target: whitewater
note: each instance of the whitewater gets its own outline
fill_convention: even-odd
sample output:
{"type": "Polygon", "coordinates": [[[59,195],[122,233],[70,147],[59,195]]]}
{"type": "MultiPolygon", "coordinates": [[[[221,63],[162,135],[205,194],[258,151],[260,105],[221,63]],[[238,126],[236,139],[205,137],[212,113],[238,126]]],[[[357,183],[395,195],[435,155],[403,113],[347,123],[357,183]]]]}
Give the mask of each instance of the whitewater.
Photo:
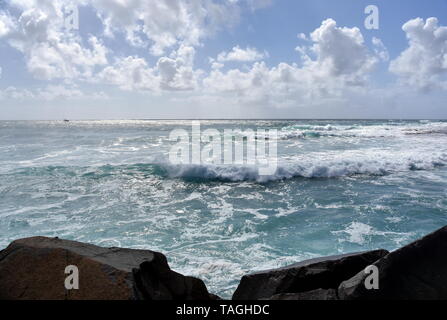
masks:
{"type": "Polygon", "coordinates": [[[118,246],[156,250],[166,254],[173,269],[203,279],[211,291],[224,297],[230,297],[241,276],[254,271],[279,267],[318,256],[381,248],[392,250],[447,224],[447,122],[430,120],[401,121],[397,120],[239,120],[201,121],[202,129],[278,130],[277,171],[269,176],[260,175],[257,165],[173,165],[169,160],[168,154],[173,144],[168,135],[175,129],[191,130],[191,121],[111,120],[104,121],[0,121],[0,250],[14,239],[38,235],[53,236],[108,246],[118,246]]]}

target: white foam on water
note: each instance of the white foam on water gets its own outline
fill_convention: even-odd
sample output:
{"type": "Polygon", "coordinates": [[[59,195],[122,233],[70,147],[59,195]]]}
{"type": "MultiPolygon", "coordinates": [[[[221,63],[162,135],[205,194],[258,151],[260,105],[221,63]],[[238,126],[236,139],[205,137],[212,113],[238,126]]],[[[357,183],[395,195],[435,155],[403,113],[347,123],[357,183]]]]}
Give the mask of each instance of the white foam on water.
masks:
{"type": "Polygon", "coordinates": [[[333,231],[332,233],[338,235],[344,234],[348,237],[340,240],[341,242],[345,241],[356,244],[361,245],[365,245],[369,241],[371,236],[377,236],[391,238],[395,243],[399,245],[407,240],[414,234],[410,232],[400,232],[384,231],[378,230],[367,224],[360,222],[351,222],[345,229],[337,231],[333,231]]]}
{"type": "Polygon", "coordinates": [[[332,153],[309,153],[302,156],[298,156],[292,161],[278,160],[278,166],[275,174],[267,176],[260,175],[258,166],[218,165],[207,164],[195,165],[171,165],[167,163],[161,164],[171,178],[181,178],[211,180],[216,179],[236,182],[241,181],[249,181],[266,182],[300,177],[309,178],[331,178],[363,174],[368,175],[383,175],[395,172],[418,170],[431,170],[438,166],[443,166],[447,164],[447,152],[442,152],[430,150],[420,150],[394,151],[390,150],[350,151],[341,151],[332,153]]]}
{"type": "Polygon", "coordinates": [[[325,125],[294,125],[282,128],[282,129],[279,133],[279,138],[283,140],[294,139],[300,139],[310,137],[350,137],[367,138],[404,137],[410,134],[434,134],[438,133],[445,134],[447,133],[447,126],[445,122],[437,122],[421,121],[417,123],[395,124],[392,123],[376,125],[333,125],[329,124],[325,125]]]}

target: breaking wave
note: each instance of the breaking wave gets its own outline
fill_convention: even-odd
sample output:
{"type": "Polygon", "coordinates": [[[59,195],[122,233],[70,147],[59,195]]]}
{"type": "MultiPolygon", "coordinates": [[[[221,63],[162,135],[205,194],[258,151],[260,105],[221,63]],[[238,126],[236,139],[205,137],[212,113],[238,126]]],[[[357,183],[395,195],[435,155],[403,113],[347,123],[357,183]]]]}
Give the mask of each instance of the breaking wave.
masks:
{"type": "Polygon", "coordinates": [[[438,123],[424,122],[420,122],[416,125],[413,124],[409,125],[368,125],[370,126],[354,125],[295,125],[284,127],[279,133],[279,138],[282,140],[297,139],[326,137],[334,137],[349,138],[351,137],[366,138],[400,137],[408,135],[418,135],[447,134],[447,125],[443,122],[438,123]]]}
{"type": "Polygon", "coordinates": [[[334,178],[346,176],[361,175],[386,175],[396,172],[400,172],[420,170],[431,170],[447,164],[447,154],[443,153],[426,158],[413,156],[392,159],[386,158],[381,158],[377,155],[368,159],[355,159],[349,160],[345,159],[331,160],[327,161],[323,160],[315,161],[305,160],[294,162],[279,162],[274,175],[260,175],[258,166],[215,165],[179,165],[161,164],[160,167],[165,174],[172,178],[178,178],[198,180],[218,180],[236,182],[245,181],[266,182],[290,179],[295,178],[334,178]]]}
{"type": "Polygon", "coordinates": [[[92,179],[102,179],[118,174],[125,174],[129,176],[153,175],[163,178],[193,180],[197,182],[203,182],[215,180],[219,181],[236,182],[248,181],[261,183],[298,178],[334,178],[357,175],[374,175],[378,176],[401,172],[420,170],[430,170],[447,165],[447,153],[441,153],[422,156],[411,155],[399,157],[382,156],[378,153],[362,156],[340,157],[330,160],[316,158],[311,156],[301,159],[297,159],[289,161],[279,160],[273,175],[260,175],[261,166],[251,165],[224,165],[202,164],[174,165],[164,160],[158,160],[153,163],[145,163],[80,167],[52,166],[22,168],[9,173],[24,175],[77,176],[92,179]]]}

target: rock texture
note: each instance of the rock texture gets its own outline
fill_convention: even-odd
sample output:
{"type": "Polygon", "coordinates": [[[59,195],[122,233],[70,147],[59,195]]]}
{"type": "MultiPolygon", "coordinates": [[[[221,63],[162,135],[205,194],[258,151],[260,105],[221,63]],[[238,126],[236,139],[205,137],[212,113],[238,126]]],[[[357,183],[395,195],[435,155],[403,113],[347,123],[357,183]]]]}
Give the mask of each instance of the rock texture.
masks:
{"type": "Polygon", "coordinates": [[[373,264],[378,268],[379,274],[379,290],[367,290],[364,285],[367,274],[360,272],[357,275],[341,284],[338,290],[339,298],[349,300],[355,299],[374,300],[419,300],[434,299],[447,300],[447,226],[421,239],[391,253],[373,264]]]}
{"type": "Polygon", "coordinates": [[[168,265],[166,257],[160,253],[144,250],[136,250],[116,248],[104,248],[88,244],[54,238],[35,237],[14,241],[4,250],[0,252],[0,300],[14,300],[18,299],[33,300],[114,300],[147,299],[153,300],[164,299],[197,300],[209,300],[210,296],[203,282],[198,279],[184,276],[171,270],[168,265]],[[78,266],[79,272],[79,290],[66,290],[64,285],[66,277],[65,268],[70,265],[78,266]]]}
{"type": "MultiPolygon", "coordinates": [[[[233,300],[250,300],[267,299],[276,295],[286,293],[303,293],[319,289],[337,289],[341,282],[350,278],[379,259],[388,254],[387,250],[377,250],[368,252],[350,254],[320,258],[308,260],[283,268],[256,273],[244,276],[241,280],[240,284],[233,296],[233,300]]],[[[310,300],[315,299],[319,300],[324,298],[325,292],[323,296],[312,293],[307,295],[295,295],[296,299],[310,300]]]]}

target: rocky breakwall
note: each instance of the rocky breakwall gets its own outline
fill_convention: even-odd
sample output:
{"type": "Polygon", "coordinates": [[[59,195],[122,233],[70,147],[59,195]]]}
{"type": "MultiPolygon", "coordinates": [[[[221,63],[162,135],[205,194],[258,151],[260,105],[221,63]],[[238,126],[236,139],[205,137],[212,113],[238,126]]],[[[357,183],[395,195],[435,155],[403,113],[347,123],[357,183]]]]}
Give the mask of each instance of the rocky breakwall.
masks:
{"type": "Polygon", "coordinates": [[[88,244],[54,238],[34,237],[15,241],[4,250],[0,252],[0,300],[130,300],[144,299],[151,300],[208,300],[212,298],[203,282],[196,278],[185,276],[171,270],[164,255],[160,253],[146,250],[137,250],[117,248],[104,248],[88,244]],[[65,282],[69,275],[65,274],[67,266],[76,266],[79,273],[79,290],[67,290],[65,282]]]}
{"type": "Polygon", "coordinates": [[[244,276],[233,296],[233,300],[256,300],[261,299],[284,300],[338,300],[337,289],[341,282],[350,278],[379,259],[387,255],[389,251],[383,250],[376,250],[374,251],[341,255],[312,259],[278,269],[263,271],[244,276]]]}
{"type": "MultiPolygon", "coordinates": [[[[0,253],[0,300],[7,299],[15,300],[19,299],[36,300],[42,299],[59,300],[196,300],[204,301],[220,299],[209,293],[204,283],[199,279],[182,275],[170,269],[165,256],[158,252],[117,248],[104,248],[88,244],[55,238],[35,237],[15,241],[0,253]],[[66,285],[67,276],[66,271],[67,266],[76,266],[79,273],[79,290],[70,290],[66,285]]],[[[287,267],[250,274],[243,277],[233,296],[233,300],[404,300],[438,299],[447,300],[447,226],[425,237],[395,251],[378,250],[320,258],[304,261],[287,267]],[[366,286],[371,270],[376,273],[375,278],[376,286],[366,286]]]]}
{"type": "Polygon", "coordinates": [[[447,226],[433,233],[428,235],[423,238],[392,252],[380,250],[314,259],[305,261],[283,268],[254,273],[247,275],[242,278],[239,286],[233,296],[233,300],[381,300],[447,300],[447,226]],[[376,272],[375,286],[371,286],[370,277],[376,272]]]}

